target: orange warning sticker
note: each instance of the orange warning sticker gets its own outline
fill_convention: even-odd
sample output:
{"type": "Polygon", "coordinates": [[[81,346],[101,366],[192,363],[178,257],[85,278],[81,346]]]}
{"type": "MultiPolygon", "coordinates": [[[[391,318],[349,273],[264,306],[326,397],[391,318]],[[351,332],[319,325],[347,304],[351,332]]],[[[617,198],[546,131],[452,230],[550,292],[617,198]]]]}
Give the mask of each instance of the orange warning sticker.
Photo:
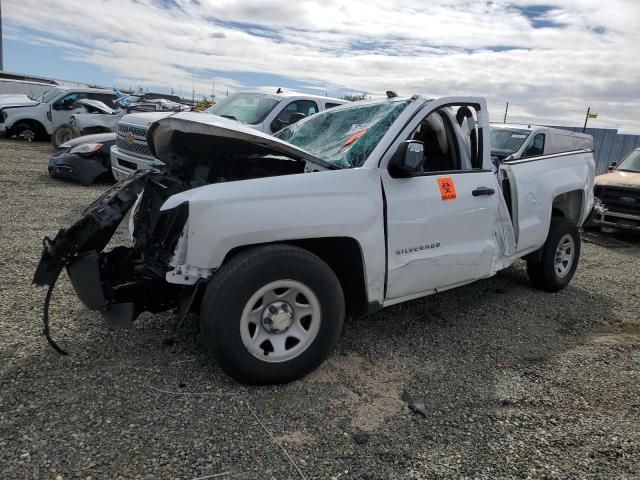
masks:
{"type": "Polygon", "coordinates": [[[347,140],[343,145],[342,148],[349,146],[362,136],[368,130],[364,129],[357,132],[350,136],[347,140]]]}
{"type": "Polygon", "coordinates": [[[438,185],[440,192],[442,201],[452,200],[456,199],[456,192],[454,183],[452,177],[441,177],[437,179],[438,185]]]}

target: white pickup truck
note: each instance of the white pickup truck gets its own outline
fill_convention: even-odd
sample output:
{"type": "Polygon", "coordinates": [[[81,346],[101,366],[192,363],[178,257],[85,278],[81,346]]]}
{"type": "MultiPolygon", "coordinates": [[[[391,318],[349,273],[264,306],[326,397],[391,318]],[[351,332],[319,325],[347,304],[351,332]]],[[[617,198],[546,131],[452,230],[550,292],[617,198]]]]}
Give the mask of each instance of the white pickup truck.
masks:
{"type": "MultiPolygon", "coordinates": [[[[344,100],[335,98],[284,92],[280,88],[277,93],[271,94],[260,92],[239,92],[223,98],[203,112],[236,120],[260,131],[271,134],[300,119],[348,102],[344,100]]],[[[125,116],[118,122],[116,144],[111,151],[112,172],[117,181],[122,180],[138,169],[162,166],[162,162],[152,155],[147,144],[146,134],[149,126],[154,122],[171,114],[170,112],[154,112],[152,113],[134,113],[125,116]]]]}
{"type": "Polygon", "coordinates": [[[68,123],[73,114],[85,112],[85,107],[79,102],[83,99],[96,100],[115,107],[116,93],[112,90],[84,87],[54,86],[35,99],[26,95],[1,96],[0,101],[0,135],[13,136],[30,141],[43,139],[52,134],[60,126],[68,123]]]}
{"type": "MultiPolygon", "coordinates": [[[[580,252],[579,228],[593,206],[594,159],[590,150],[580,150],[493,164],[490,153],[488,112],[483,98],[452,97],[433,100],[415,96],[353,103],[316,114],[271,136],[223,117],[181,112],[152,124],[148,136],[151,151],[167,165],[164,171],[139,171],[113,187],[89,206],[78,222],[45,242],[33,282],[49,286],[49,295],[61,270],[66,267],[77,295],[88,308],[99,311],[111,326],[128,326],[141,311],[157,312],[177,307],[180,320],[191,310],[198,311],[202,337],[220,366],[239,381],[258,384],[293,381],[314,369],[327,357],[342,331],[345,309],[371,311],[488,278],[520,258],[526,259],[532,285],[552,292],[566,287],[576,270],[580,252]],[[132,246],[103,251],[124,215],[131,209],[132,246]]],[[[51,344],[59,348],[48,334],[48,316],[45,312],[45,331],[51,344]]]]}

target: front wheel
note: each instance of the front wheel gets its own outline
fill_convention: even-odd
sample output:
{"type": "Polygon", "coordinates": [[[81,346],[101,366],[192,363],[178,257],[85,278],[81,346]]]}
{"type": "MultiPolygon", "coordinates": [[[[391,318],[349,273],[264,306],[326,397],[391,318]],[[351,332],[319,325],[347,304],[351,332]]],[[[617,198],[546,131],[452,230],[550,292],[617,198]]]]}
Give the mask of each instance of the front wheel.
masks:
{"type": "Polygon", "coordinates": [[[552,292],[558,291],[566,287],[572,279],[578,264],[580,252],[580,235],[577,227],[571,220],[561,217],[552,217],[548,237],[542,249],[542,254],[539,261],[531,259],[527,261],[527,270],[531,283],[537,288],[552,292]]]}
{"type": "Polygon", "coordinates": [[[51,141],[54,148],[58,148],[65,143],[70,140],[80,136],[80,132],[73,126],[69,124],[64,124],[57,127],[54,131],[51,137],[51,141]]]}
{"type": "Polygon", "coordinates": [[[272,245],[250,249],[234,257],[216,273],[206,289],[202,303],[200,322],[203,340],[222,369],[239,381],[251,384],[268,384],[288,382],[298,379],[316,368],[328,355],[335,344],[342,330],[345,309],[343,292],[340,283],[331,268],[317,256],[303,249],[287,245],[272,245]]]}
{"type": "Polygon", "coordinates": [[[29,121],[19,121],[14,125],[12,129],[13,133],[17,139],[25,140],[31,142],[37,140],[41,137],[41,133],[37,127],[33,122],[29,121]]]}

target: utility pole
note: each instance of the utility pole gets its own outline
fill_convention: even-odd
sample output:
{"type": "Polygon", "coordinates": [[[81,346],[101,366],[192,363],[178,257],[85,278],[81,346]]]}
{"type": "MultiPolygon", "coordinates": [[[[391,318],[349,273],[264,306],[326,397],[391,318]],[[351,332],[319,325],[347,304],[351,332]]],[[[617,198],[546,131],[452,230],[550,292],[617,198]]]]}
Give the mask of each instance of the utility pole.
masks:
{"type": "Polygon", "coordinates": [[[192,81],[192,102],[195,103],[195,66],[193,66],[192,81]]]}
{"type": "Polygon", "coordinates": [[[588,121],[590,114],[590,107],[589,105],[586,115],[583,130],[583,134],[586,130],[586,129],[588,121]]]}
{"type": "Polygon", "coordinates": [[[1,4],[1,0],[0,1],[0,71],[4,71],[3,62],[3,45],[2,26],[2,17],[1,4]]]}
{"type": "Polygon", "coordinates": [[[509,104],[507,101],[504,115],[504,118],[503,123],[506,123],[508,110],[509,108],[509,104]]]}

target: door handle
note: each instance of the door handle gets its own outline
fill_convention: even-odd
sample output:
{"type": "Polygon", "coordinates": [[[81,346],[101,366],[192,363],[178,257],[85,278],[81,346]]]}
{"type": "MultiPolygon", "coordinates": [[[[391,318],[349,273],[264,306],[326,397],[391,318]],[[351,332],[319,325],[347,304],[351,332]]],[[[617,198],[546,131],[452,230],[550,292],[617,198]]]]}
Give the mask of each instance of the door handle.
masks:
{"type": "Polygon", "coordinates": [[[472,195],[477,197],[478,196],[487,196],[495,194],[495,190],[493,188],[483,187],[478,187],[472,191],[472,195]]]}

